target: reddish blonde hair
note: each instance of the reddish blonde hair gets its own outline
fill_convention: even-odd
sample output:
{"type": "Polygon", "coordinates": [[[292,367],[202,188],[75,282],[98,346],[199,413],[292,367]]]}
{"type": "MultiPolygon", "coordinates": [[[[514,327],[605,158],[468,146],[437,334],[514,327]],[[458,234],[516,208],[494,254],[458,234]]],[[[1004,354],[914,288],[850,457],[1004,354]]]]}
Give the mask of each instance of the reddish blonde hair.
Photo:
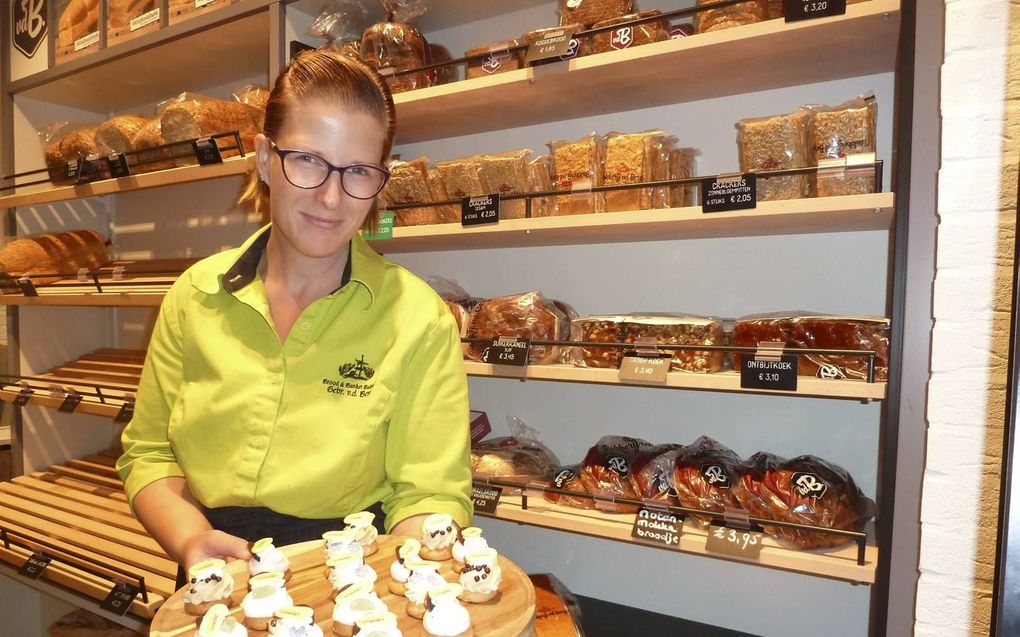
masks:
{"type": "MultiPolygon", "coordinates": [[[[316,50],[301,52],[278,77],[268,99],[262,133],[274,139],[283,127],[292,109],[303,102],[318,101],[344,108],[357,109],[379,120],[385,131],[384,147],[379,162],[384,162],[390,155],[395,134],[396,120],[395,109],[390,91],[384,79],[375,71],[360,61],[333,51],[316,50]]],[[[238,200],[239,204],[251,204],[264,220],[269,219],[269,186],[261,180],[257,168],[251,172],[238,200]]],[[[374,231],[378,226],[378,203],[373,201],[372,207],[363,224],[363,230],[374,231]]]]}

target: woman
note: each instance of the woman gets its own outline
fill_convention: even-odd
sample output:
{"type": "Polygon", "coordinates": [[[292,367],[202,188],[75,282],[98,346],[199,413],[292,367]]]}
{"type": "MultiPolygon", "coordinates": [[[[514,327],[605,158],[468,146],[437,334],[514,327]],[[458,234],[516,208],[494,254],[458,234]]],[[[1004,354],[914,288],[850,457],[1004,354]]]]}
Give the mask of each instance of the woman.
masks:
{"type": "Polygon", "coordinates": [[[426,284],[374,252],[359,236],[359,229],[376,227],[376,197],[389,175],[382,166],[392,147],[395,123],[394,104],[383,79],[360,63],[332,52],[304,52],[278,78],[267,105],[264,132],[255,138],[256,165],[241,200],[269,213],[272,222],[238,248],[203,260],[183,274],[166,295],[150,342],[133,417],[123,434],[124,453],[117,465],[135,514],[166,551],[185,568],[209,557],[248,558],[248,542],[270,535],[278,545],[318,538],[324,531],[341,528],[339,518],[380,502],[390,533],[419,535],[421,520],[430,513],[447,512],[463,527],[471,517],[466,381],[454,318],[426,284]]]}

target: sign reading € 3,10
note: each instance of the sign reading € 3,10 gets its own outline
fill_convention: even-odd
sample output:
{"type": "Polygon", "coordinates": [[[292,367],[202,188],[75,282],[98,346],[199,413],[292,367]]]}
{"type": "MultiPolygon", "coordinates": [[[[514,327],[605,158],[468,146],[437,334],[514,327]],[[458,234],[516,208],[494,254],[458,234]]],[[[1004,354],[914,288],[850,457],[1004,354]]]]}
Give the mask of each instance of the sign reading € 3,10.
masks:
{"type": "Polygon", "coordinates": [[[12,16],[11,23],[13,31],[12,43],[15,48],[29,58],[33,57],[40,46],[45,40],[47,30],[46,9],[47,0],[14,0],[10,3],[12,16]]]}

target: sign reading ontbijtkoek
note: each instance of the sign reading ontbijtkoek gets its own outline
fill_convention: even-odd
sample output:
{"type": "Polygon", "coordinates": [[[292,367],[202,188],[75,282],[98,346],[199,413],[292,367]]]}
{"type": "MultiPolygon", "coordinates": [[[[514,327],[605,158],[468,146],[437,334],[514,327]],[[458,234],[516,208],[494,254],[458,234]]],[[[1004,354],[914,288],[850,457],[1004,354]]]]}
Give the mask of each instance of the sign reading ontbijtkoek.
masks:
{"type": "Polygon", "coordinates": [[[11,13],[12,43],[15,49],[28,58],[34,57],[41,44],[45,43],[45,38],[47,31],[47,0],[11,0],[11,13]]]}

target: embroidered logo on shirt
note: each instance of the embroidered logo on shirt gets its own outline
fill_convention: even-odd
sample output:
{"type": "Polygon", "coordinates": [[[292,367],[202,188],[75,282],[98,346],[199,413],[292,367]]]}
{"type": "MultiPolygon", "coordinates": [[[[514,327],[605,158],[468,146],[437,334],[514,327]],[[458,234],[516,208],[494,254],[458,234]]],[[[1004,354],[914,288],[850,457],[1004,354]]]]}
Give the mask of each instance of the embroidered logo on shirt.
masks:
{"type": "Polygon", "coordinates": [[[341,376],[346,379],[363,380],[368,380],[374,375],[375,370],[364,361],[364,354],[361,357],[352,363],[343,364],[338,369],[341,376]]]}

